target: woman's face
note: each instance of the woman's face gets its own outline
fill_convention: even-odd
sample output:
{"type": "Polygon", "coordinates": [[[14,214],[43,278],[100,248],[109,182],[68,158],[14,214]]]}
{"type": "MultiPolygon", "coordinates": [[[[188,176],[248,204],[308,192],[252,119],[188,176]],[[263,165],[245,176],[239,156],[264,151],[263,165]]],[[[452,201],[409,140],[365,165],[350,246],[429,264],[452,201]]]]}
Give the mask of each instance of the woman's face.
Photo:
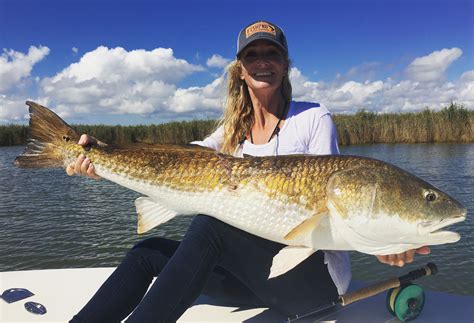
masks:
{"type": "Polygon", "coordinates": [[[256,92],[259,91],[277,91],[281,86],[283,78],[287,73],[288,65],[283,52],[275,45],[269,41],[259,40],[252,43],[243,50],[240,56],[240,60],[242,64],[241,80],[245,80],[249,90],[256,92]]]}

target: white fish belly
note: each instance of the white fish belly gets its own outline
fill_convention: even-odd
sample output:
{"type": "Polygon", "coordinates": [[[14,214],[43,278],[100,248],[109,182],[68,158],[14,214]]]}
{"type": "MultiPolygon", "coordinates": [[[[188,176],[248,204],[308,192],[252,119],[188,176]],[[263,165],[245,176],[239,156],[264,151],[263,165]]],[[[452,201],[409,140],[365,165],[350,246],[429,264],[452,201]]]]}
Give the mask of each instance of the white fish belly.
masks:
{"type": "Polygon", "coordinates": [[[208,192],[191,192],[181,191],[162,186],[157,186],[118,174],[112,173],[100,166],[96,166],[97,174],[116,183],[145,195],[163,206],[180,214],[205,214],[216,218],[228,224],[250,233],[269,240],[289,245],[304,245],[312,247],[309,233],[303,237],[299,237],[290,241],[284,240],[284,236],[303,221],[313,215],[310,211],[291,203],[285,203],[276,199],[272,199],[264,193],[252,188],[240,187],[235,190],[219,189],[208,192]]]}

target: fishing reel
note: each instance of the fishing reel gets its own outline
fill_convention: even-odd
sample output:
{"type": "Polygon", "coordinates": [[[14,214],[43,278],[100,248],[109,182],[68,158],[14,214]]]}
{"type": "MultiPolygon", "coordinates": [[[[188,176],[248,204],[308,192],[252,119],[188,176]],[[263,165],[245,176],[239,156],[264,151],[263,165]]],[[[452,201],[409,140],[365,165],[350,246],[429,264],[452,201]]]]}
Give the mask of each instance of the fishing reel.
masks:
{"type": "Polygon", "coordinates": [[[418,285],[412,283],[412,280],[425,276],[435,275],[438,271],[437,266],[433,263],[428,263],[425,267],[411,272],[404,276],[399,277],[400,285],[392,288],[388,291],[386,299],[386,306],[389,312],[403,322],[413,320],[422,312],[425,302],[425,294],[423,289],[418,285]]]}
{"type": "Polygon", "coordinates": [[[386,301],[386,306],[390,314],[397,317],[402,322],[413,320],[422,312],[425,302],[425,297],[424,290],[418,285],[410,283],[406,283],[398,287],[390,289],[387,294],[386,301]]]}
{"type": "Polygon", "coordinates": [[[297,316],[293,318],[288,318],[288,322],[293,322],[303,318],[329,309],[337,305],[345,306],[378,294],[388,290],[386,301],[386,305],[388,310],[392,315],[397,317],[401,321],[409,321],[415,319],[421,312],[425,303],[425,294],[422,288],[418,285],[412,283],[412,281],[423,277],[434,275],[438,272],[437,266],[433,263],[430,263],[418,269],[411,271],[407,274],[399,277],[395,277],[339,296],[338,300],[332,302],[324,305],[312,312],[297,316]]]}

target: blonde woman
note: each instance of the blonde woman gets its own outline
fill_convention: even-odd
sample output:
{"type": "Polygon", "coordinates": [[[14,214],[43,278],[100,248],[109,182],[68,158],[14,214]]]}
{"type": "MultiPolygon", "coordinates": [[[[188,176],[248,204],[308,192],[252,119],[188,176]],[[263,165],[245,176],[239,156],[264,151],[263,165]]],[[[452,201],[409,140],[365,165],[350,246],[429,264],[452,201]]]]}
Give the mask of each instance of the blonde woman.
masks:
{"type": "MultiPolygon", "coordinates": [[[[150,238],[143,241],[130,250],[123,261],[84,308],[73,318],[72,322],[114,322],[122,320],[130,314],[128,322],[159,322],[176,321],[201,293],[237,305],[270,307],[286,315],[305,314],[330,301],[347,290],[351,278],[349,258],[346,252],[318,251],[286,274],[267,280],[273,257],[285,246],[252,235],[205,215],[197,215],[194,219],[181,242],[160,238],[150,238]],[[156,280],[147,293],[148,286],[157,275],[156,280]]],[[[226,106],[223,119],[218,129],[205,140],[193,143],[240,157],[247,155],[256,156],[298,154],[339,154],[336,131],[328,110],[322,104],[291,101],[291,85],[289,79],[289,63],[287,42],[281,27],[266,21],[258,21],[243,28],[239,34],[236,59],[228,68],[228,81],[226,106]]],[[[69,175],[74,173],[96,177],[92,163],[81,156],[68,170],[69,175]]],[[[378,258],[382,261],[391,263],[395,261],[411,262],[414,252],[389,258],[378,258]]],[[[84,145],[90,144],[93,139],[84,135],[79,142],[84,145]]]]}

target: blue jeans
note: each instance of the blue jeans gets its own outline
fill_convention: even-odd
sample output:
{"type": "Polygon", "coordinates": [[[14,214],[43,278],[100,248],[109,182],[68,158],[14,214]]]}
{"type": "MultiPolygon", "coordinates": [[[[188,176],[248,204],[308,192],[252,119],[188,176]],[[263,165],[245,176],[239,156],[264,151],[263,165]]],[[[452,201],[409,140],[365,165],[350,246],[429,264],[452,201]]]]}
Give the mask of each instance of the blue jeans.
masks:
{"type": "Polygon", "coordinates": [[[272,279],[267,279],[273,258],[285,245],[260,238],[204,215],[198,215],[193,220],[186,234],[181,242],[160,238],[149,238],[139,243],[129,251],[122,262],[80,312],[70,322],[119,322],[133,312],[126,322],[175,322],[193,303],[201,293],[222,300],[238,305],[273,308],[286,315],[305,314],[321,305],[337,299],[337,290],[323,261],[324,256],[322,252],[317,252],[287,273],[272,279]],[[158,276],[148,292],[148,288],[155,276],[158,276]]]}

